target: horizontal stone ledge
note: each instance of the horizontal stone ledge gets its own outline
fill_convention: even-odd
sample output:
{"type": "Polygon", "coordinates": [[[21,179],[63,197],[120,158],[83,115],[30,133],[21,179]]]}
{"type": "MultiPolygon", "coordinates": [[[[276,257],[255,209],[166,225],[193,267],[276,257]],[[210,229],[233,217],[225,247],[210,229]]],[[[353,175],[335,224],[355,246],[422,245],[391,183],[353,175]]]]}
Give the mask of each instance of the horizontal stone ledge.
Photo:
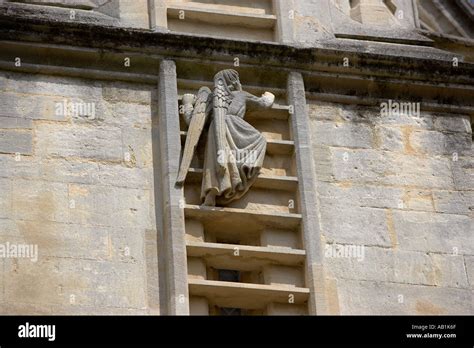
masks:
{"type": "MultiPolygon", "coordinates": [[[[50,75],[141,83],[156,85],[158,76],[153,74],[159,65],[159,60],[163,57],[151,53],[146,56],[136,52],[105,51],[101,55],[101,50],[93,48],[88,49],[71,46],[55,46],[42,43],[36,44],[8,41],[0,41],[5,48],[5,52],[0,54],[0,69],[18,72],[33,73],[40,73],[50,75]],[[132,62],[131,67],[121,72],[124,57],[129,57],[132,62]],[[22,57],[22,66],[16,67],[13,60],[8,59],[18,56],[22,57]],[[75,57],[73,61],[64,62],[64,56],[70,56],[75,57]],[[35,47],[36,56],[30,53],[33,49],[31,45],[35,47]],[[43,59],[47,60],[48,64],[38,64],[43,59]]],[[[437,80],[429,78],[430,82],[417,86],[425,91],[408,92],[414,99],[426,100],[435,106],[442,105],[434,102],[437,95],[443,95],[448,105],[443,105],[443,109],[450,111],[469,106],[468,96],[473,93],[468,86],[450,83],[447,76],[443,84],[435,83],[437,80]],[[426,95],[432,96],[428,100],[426,95]]],[[[356,98],[366,98],[370,82],[363,74],[351,75],[347,72],[321,72],[315,73],[315,67],[304,72],[307,90],[318,88],[319,84],[330,84],[336,78],[339,82],[337,87],[332,91],[331,100],[338,102],[337,98],[343,98],[353,92],[345,86],[354,83],[358,85],[359,94],[356,98]]],[[[257,94],[261,81],[269,82],[265,89],[279,96],[285,95],[285,91],[279,87],[283,82],[286,67],[282,66],[270,68],[264,71],[257,67],[246,64],[245,69],[241,68],[242,81],[246,81],[247,90],[257,94]]],[[[209,70],[209,64],[213,64],[214,68],[228,68],[228,62],[203,62],[199,60],[189,61],[176,57],[176,62],[183,72],[178,71],[178,76],[194,77],[189,75],[189,68],[192,63],[195,70],[209,70]]],[[[283,111],[278,113],[275,108],[262,112],[249,113],[248,117],[258,119],[264,117],[272,119],[287,119],[289,115],[283,111]]],[[[397,86],[409,80],[392,80],[383,82],[382,86],[397,86]]],[[[471,83],[467,71],[464,77],[459,77],[456,82],[471,83]]],[[[393,97],[393,93],[386,92],[387,97],[393,97]]],[[[409,83],[415,81],[412,75],[409,83]]],[[[373,81],[378,81],[376,77],[372,77],[373,81]]],[[[458,112],[470,112],[462,109],[458,112]]],[[[181,86],[183,79],[178,79],[181,86]]],[[[384,96],[381,89],[380,97],[384,96]]]]}
{"type": "Polygon", "coordinates": [[[422,35],[416,33],[409,30],[405,30],[396,32],[392,31],[381,32],[380,30],[374,31],[373,27],[368,30],[364,29],[357,33],[353,33],[353,28],[348,28],[335,33],[335,37],[339,39],[359,40],[368,41],[379,42],[383,42],[391,44],[397,44],[419,46],[426,46],[430,47],[433,46],[433,40],[427,38],[422,35]],[[394,37],[394,32],[396,36],[398,34],[399,37],[394,37]]]}
{"type": "Polygon", "coordinates": [[[300,226],[302,218],[302,214],[284,213],[262,213],[257,211],[233,208],[213,207],[193,205],[187,204],[184,209],[185,215],[188,218],[193,218],[202,221],[208,221],[215,225],[220,224],[234,224],[238,221],[243,221],[249,219],[256,223],[261,227],[271,227],[287,229],[294,229],[300,226]]]}
{"type": "Polygon", "coordinates": [[[187,241],[187,257],[200,257],[204,259],[207,266],[213,267],[217,269],[228,269],[244,271],[253,271],[267,265],[274,264],[290,266],[300,266],[304,263],[306,252],[300,249],[295,249],[283,247],[263,247],[243,245],[200,242],[193,242],[187,241]]]}
{"type": "Polygon", "coordinates": [[[0,60],[0,69],[15,72],[52,75],[55,76],[70,77],[85,78],[101,80],[121,81],[124,82],[140,83],[156,85],[158,80],[158,76],[139,73],[131,73],[118,71],[93,69],[89,68],[73,67],[68,66],[52,65],[37,64],[22,62],[20,67],[16,67],[13,60],[11,61],[0,60]]]}
{"type": "Polygon", "coordinates": [[[181,11],[185,11],[185,20],[194,21],[198,21],[202,23],[214,24],[237,25],[243,25],[249,28],[262,29],[270,29],[274,27],[278,17],[272,15],[225,11],[219,10],[219,11],[207,8],[200,8],[194,5],[181,4],[179,5],[169,5],[167,8],[168,19],[172,19],[183,20],[180,16],[181,11]]]}
{"type": "MultiPolygon", "coordinates": [[[[306,96],[309,101],[313,100],[354,105],[379,106],[383,102],[387,102],[388,99],[380,98],[374,98],[363,96],[355,96],[333,93],[326,93],[306,92],[306,96]]],[[[427,111],[449,113],[461,114],[465,115],[474,113],[474,106],[456,105],[440,104],[433,102],[420,101],[420,111],[427,111]]],[[[408,101],[400,100],[400,102],[406,102],[408,101]]]]}
{"type": "Polygon", "coordinates": [[[129,52],[140,52],[144,55],[152,54],[157,55],[193,58],[198,57],[207,58],[237,56],[251,57],[250,61],[257,66],[264,64],[267,66],[283,64],[285,68],[307,68],[311,70],[324,69],[328,64],[339,67],[343,56],[352,60],[364,60],[364,70],[361,74],[368,74],[373,67],[383,67],[392,74],[413,78],[413,72],[428,74],[431,79],[438,81],[444,79],[451,80],[462,79],[472,74],[473,66],[460,60],[458,69],[452,70],[452,59],[455,55],[440,50],[435,60],[426,58],[427,54],[433,58],[433,49],[423,48],[414,56],[407,55],[413,51],[413,45],[407,53],[399,48],[390,51],[384,43],[373,43],[368,49],[365,41],[346,43],[339,39],[327,40],[319,43],[320,47],[298,47],[278,44],[270,42],[252,42],[193,35],[102,25],[80,22],[70,22],[55,20],[37,15],[33,12],[29,14],[18,12],[9,5],[0,5],[0,21],[2,25],[2,37],[15,41],[44,42],[61,45],[73,43],[77,46],[105,49],[119,49],[129,52]],[[396,71],[393,67],[400,67],[396,71]]]}
{"type": "Polygon", "coordinates": [[[308,288],[295,287],[291,286],[256,284],[194,279],[188,279],[189,291],[191,296],[199,296],[206,297],[211,304],[223,307],[250,309],[262,309],[271,303],[299,304],[303,304],[308,300],[310,292],[308,288]]]}

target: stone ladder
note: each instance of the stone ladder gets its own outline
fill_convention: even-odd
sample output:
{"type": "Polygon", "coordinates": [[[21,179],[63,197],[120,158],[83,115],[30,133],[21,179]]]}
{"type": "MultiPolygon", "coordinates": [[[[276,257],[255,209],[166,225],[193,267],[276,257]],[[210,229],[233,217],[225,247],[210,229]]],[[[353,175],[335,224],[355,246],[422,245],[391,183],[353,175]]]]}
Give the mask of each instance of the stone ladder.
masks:
{"type": "MultiPolygon", "coordinates": [[[[267,137],[267,154],[261,174],[246,196],[226,207],[200,207],[199,195],[202,176],[202,153],[196,155],[184,186],[184,195],[186,203],[184,208],[190,315],[217,315],[229,313],[245,315],[307,315],[310,290],[306,284],[305,270],[306,252],[303,245],[298,193],[299,185],[295,157],[295,146],[291,133],[291,107],[274,105],[271,109],[247,114],[245,119],[267,137]]],[[[182,122],[181,127],[181,137],[183,145],[187,134],[182,122]]]]}

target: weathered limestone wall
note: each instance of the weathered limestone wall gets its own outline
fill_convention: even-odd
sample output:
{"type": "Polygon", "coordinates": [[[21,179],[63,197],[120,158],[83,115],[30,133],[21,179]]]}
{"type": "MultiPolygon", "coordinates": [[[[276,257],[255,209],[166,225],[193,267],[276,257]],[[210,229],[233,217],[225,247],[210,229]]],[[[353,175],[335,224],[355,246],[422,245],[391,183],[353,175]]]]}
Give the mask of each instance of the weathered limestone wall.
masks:
{"type": "Polygon", "coordinates": [[[0,243],[37,244],[39,257],[37,262],[23,258],[0,258],[0,314],[69,314],[158,313],[158,287],[151,134],[151,114],[156,105],[154,89],[149,86],[14,73],[0,72],[0,79],[0,227],[0,243]],[[65,101],[86,106],[81,112],[62,112],[59,105],[65,101]],[[87,105],[94,102],[93,109],[87,109],[87,105]]]}
{"type": "Polygon", "coordinates": [[[360,107],[310,101],[309,108],[312,130],[311,134],[320,208],[319,215],[324,242],[330,244],[364,246],[364,258],[339,257],[326,252],[325,263],[328,295],[332,313],[351,314],[473,314],[474,262],[474,152],[469,116],[421,113],[419,117],[400,114],[381,116],[380,108],[360,107]]]}

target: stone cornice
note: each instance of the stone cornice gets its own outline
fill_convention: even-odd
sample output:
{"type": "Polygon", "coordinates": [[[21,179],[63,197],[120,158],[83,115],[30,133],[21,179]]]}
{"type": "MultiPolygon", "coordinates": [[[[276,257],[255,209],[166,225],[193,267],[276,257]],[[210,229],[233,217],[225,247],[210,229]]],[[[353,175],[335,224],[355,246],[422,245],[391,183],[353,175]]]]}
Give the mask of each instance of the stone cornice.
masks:
{"type": "Polygon", "coordinates": [[[465,106],[472,106],[474,98],[474,64],[464,62],[460,55],[458,67],[452,67],[454,54],[431,47],[427,47],[338,39],[320,42],[319,47],[299,47],[267,42],[253,42],[204,37],[139,29],[132,29],[94,23],[54,19],[48,16],[37,15],[15,7],[0,5],[0,57],[3,69],[21,52],[26,67],[31,66],[38,72],[56,66],[66,69],[85,69],[113,74],[118,79],[123,74],[125,80],[132,79],[136,76],[157,76],[159,61],[164,58],[174,59],[177,63],[178,77],[207,81],[218,69],[233,66],[235,58],[239,58],[241,76],[250,84],[280,88],[284,88],[287,71],[300,71],[304,76],[307,89],[315,93],[331,93],[380,98],[393,97],[391,90],[401,89],[409,99],[465,106]],[[133,65],[125,70],[122,64],[124,57],[131,57],[133,65]],[[343,67],[343,58],[348,58],[349,66],[343,67]],[[404,85],[411,87],[404,90],[404,85]]]}

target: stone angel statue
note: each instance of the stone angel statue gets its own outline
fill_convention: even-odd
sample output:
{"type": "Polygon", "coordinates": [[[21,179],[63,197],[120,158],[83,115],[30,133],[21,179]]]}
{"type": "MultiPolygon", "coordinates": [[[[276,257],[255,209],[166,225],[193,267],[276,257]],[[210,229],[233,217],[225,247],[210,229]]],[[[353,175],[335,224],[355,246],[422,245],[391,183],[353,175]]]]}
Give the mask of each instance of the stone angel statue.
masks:
{"type": "Polygon", "coordinates": [[[206,87],[200,88],[197,95],[187,94],[183,95],[184,118],[189,127],[183,155],[177,180],[177,184],[183,184],[189,169],[197,144],[204,129],[208,129],[207,134],[201,192],[201,201],[207,206],[224,205],[241,197],[247,192],[257,177],[262,166],[266,150],[266,141],[263,135],[244,120],[247,109],[264,108],[272,107],[275,97],[272,93],[265,92],[260,98],[242,90],[238,72],[231,69],[218,72],[215,76],[213,91],[206,87]]]}

